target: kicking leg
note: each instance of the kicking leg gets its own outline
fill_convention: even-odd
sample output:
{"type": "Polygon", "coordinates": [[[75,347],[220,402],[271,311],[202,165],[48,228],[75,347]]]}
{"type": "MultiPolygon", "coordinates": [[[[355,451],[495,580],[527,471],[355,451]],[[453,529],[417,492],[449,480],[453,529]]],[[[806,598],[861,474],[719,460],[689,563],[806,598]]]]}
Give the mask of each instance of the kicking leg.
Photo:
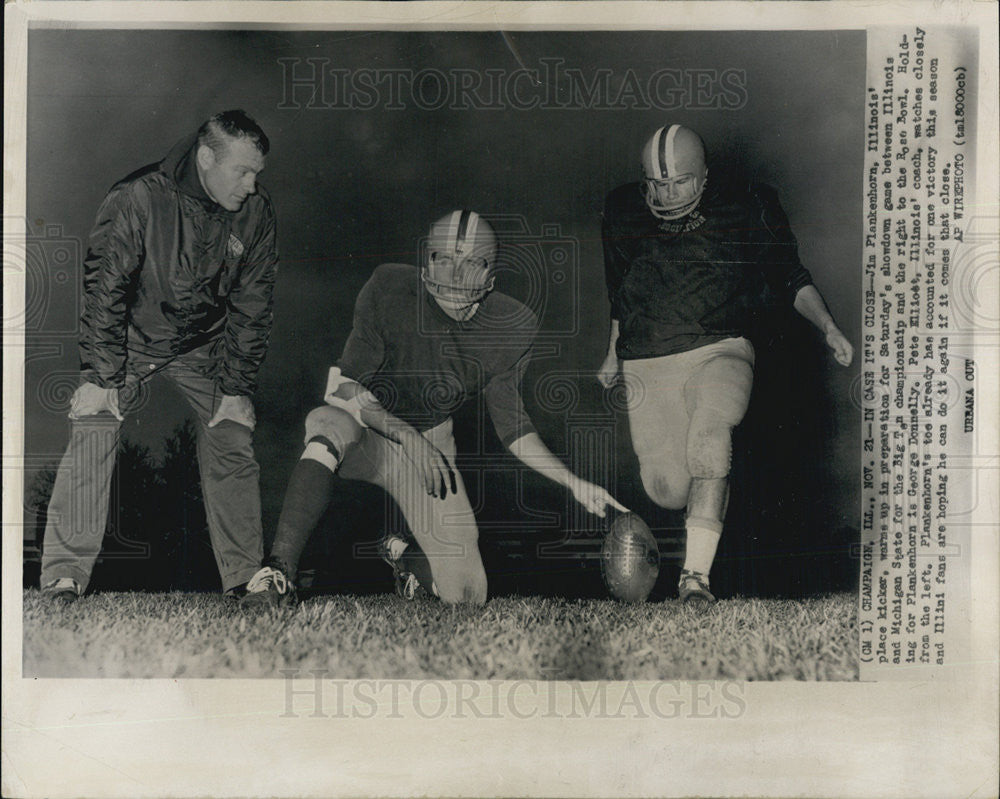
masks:
{"type": "Polygon", "coordinates": [[[752,365],[746,358],[727,355],[708,360],[689,380],[685,390],[690,420],[687,448],[688,467],[692,476],[686,523],[687,538],[685,560],[680,583],[681,599],[695,598],[710,601],[714,599],[708,589],[708,577],[722,531],[725,512],[728,502],[732,428],[741,421],[746,411],[752,385],[752,365]]]}
{"type": "Polygon", "coordinates": [[[652,359],[623,361],[623,373],[628,393],[628,418],[633,447],[639,462],[641,480],[646,493],[653,502],[666,509],[679,510],[688,504],[691,479],[687,461],[688,417],[684,393],[684,385],[691,373],[686,354],[652,359]]]}

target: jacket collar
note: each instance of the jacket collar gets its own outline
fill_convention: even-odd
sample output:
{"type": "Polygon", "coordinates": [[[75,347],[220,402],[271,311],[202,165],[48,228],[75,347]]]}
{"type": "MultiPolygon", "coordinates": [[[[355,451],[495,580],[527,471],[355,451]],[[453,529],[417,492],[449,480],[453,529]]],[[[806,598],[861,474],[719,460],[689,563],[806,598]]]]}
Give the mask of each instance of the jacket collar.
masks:
{"type": "Polygon", "coordinates": [[[192,134],[179,141],[170,151],[166,157],[161,163],[160,168],[178,187],[185,194],[198,200],[210,210],[219,211],[225,210],[210,197],[205,190],[198,175],[196,159],[197,145],[197,134],[192,134]]]}

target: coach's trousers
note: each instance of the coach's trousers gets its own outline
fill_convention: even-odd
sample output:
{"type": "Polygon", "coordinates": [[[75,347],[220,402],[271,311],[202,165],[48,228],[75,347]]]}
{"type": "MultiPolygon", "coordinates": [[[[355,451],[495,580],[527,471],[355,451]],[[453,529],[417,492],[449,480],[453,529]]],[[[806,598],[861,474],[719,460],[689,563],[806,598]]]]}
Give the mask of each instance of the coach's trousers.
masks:
{"type": "MultiPolygon", "coordinates": [[[[252,449],[252,430],[227,419],[210,429],[207,425],[222,399],[213,381],[193,365],[189,357],[182,356],[167,364],[130,359],[126,387],[119,392],[122,415],[138,411],[143,393],[136,390],[143,374],[155,373],[175,383],[198,418],[197,453],[210,536],[224,591],[246,582],[259,568],[263,556],[259,480],[259,468],[252,449]]],[[[108,517],[110,491],[120,434],[120,422],[109,413],[71,421],[70,444],[61,460],[48,509],[42,559],[41,586],[61,577],[71,577],[85,590],[95,562],[99,555],[108,517]]]]}

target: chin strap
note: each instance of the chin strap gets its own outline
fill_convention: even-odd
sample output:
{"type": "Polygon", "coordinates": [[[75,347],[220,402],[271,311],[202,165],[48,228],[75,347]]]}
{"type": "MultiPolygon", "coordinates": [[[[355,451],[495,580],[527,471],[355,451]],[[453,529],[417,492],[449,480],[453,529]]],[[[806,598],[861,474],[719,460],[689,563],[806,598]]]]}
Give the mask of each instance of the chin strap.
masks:
{"type": "Polygon", "coordinates": [[[431,295],[436,297],[435,292],[440,290],[456,292],[465,292],[470,295],[470,303],[479,303],[493,288],[494,282],[494,278],[491,276],[485,285],[471,288],[466,286],[447,284],[432,280],[427,273],[426,266],[421,272],[421,279],[431,295]]]}
{"type": "Polygon", "coordinates": [[[657,217],[664,220],[675,220],[683,217],[689,214],[697,208],[703,196],[707,183],[707,178],[702,184],[701,189],[698,194],[692,201],[677,209],[669,209],[657,203],[647,183],[643,182],[640,187],[641,193],[650,211],[657,217]]]}

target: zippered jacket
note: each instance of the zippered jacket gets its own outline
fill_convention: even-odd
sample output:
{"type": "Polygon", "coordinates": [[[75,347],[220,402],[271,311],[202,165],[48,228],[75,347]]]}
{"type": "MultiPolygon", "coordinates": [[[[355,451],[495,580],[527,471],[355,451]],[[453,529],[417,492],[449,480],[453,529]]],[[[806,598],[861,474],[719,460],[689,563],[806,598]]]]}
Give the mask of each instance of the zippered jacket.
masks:
{"type": "Polygon", "coordinates": [[[194,134],[176,145],[163,161],[143,168],[114,185],[101,205],[90,237],[84,267],[84,305],[79,346],[83,377],[104,388],[123,387],[130,356],[153,363],[189,353],[224,395],[252,396],[267,348],[273,319],[273,292],[278,262],[275,215],[267,192],[260,185],[235,213],[225,209],[207,195],[198,176],[195,158],[197,138],[194,134]]]}

